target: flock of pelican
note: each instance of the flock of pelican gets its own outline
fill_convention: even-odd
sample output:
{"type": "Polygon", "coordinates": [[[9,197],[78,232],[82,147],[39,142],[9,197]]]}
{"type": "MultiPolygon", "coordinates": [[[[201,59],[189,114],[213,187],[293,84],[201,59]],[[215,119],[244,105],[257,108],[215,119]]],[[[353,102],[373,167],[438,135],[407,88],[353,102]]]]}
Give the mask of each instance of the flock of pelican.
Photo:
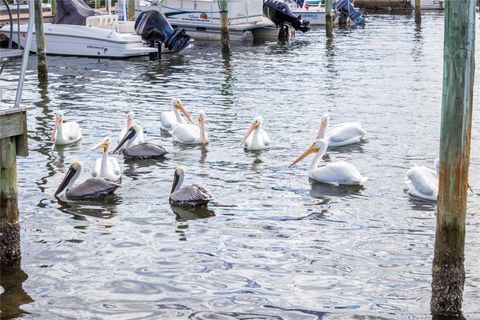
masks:
{"type": "MultiPolygon", "coordinates": [[[[335,186],[344,185],[361,185],[367,180],[352,163],[344,161],[322,162],[323,157],[329,148],[361,143],[365,138],[366,132],[359,123],[350,122],[338,124],[329,130],[329,116],[326,114],[321,117],[320,127],[312,144],[288,166],[293,166],[311,154],[315,154],[310,166],[309,177],[315,181],[335,186]]],[[[66,197],[73,200],[90,199],[98,199],[112,193],[121,186],[119,182],[122,175],[122,170],[117,160],[109,155],[110,138],[105,136],[92,150],[102,149],[102,156],[96,160],[92,172],[92,177],[75,186],[75,182],[82,172],[82,163],[74,160],[54,195],[56,196],[66,189],[66,197]]],[[[199,111],[196,125],[179,99],[172,99],[170,111],[163,112],[160,119],[160,130],[169,131],[176,143],[195,145],[205,145],[210,142],[205,127],[206,113],[199,111]]],[[[142,127],[134,121],[134,112],[129,112],[127,116],[127,126],[122,129],[118,138],[119,142],[112,153],[121,152],[125,159],[136,160],[162,158],[168,153],[161,145],[145,141],[142,127]]],[[[171,204],[193,207],[206,206],[212,199],[211,194],[203,187],[195,184],[182,187],[185,174],[184,168],[179,166],[175,168],[173,182],[169,199],[171,204]]],[[[407,171],[405,179],[406,191],[413,196],[436,201],[438,192],[438,161],[435,162],[436,171],[423,166],[416,166],[407,171]]],[[[82,131],[77,122],[64,122],[64,113],[58,110],[51,138],[56,145],[64,145],[74,143],[82,139],[82,131]]],[[[253,121],[240,143],[246,150],[263,150],[270,146],[270,137],[263,127],[263,118],[259,115],[253,121]]]]}

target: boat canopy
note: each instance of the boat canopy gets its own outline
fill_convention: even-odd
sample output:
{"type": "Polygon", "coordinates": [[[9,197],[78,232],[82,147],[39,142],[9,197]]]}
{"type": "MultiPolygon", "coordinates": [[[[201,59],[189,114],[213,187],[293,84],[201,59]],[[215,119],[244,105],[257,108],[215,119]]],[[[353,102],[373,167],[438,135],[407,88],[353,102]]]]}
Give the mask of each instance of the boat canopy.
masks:
{"type": "Polygon", "coordinates": [[[61,1],[57,1],[57,10],[54,18],[52,23],[57,24],[82,25],[85,26],[87,17],[95,15],[95,11],[88,6],[83,0],[63,0],[61,1]]]}

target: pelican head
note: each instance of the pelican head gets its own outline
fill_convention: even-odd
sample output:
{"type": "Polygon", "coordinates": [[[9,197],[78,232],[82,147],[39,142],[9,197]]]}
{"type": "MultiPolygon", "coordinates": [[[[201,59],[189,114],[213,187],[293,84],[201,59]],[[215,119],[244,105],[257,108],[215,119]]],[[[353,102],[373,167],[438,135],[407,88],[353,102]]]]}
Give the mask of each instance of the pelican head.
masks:
{"type": "Polygon", "coordinates": [[[103,152],[106,153],[108,152],[108,148],[110,143],[110,140],[108,136],[106,136],[97,144],[92,148],[92,151],[99,149],[101,147],[103,147],[103,152]]]}
{"type": "Polygon", "coordinates": [[[318,153],[318,152],[326,150],[328,146],[328,142],[321,138],[314,141],[309,148],[305,151],[296,159],[289,165],[289,168],[293,166],[304,159],[309,155],[313,153],[318,153]]]}
{"type": "Polygon", "coordinates": [[[181,99],[173,98],[172,97],[171,105],[172,103],[172,108],[175,110],[173,111],[177,110],[181,112],[187,119],[190,123],[194,123],[193,122],[190,115],[186,110],[180,100],[181,99]]]}
{"type": "Polygon", "coordinates": [[[208,141],[207,140],[205,129],[205,119],[206,115],[204,111],[202,109],[198,114],[198,120],[200,131],[202,142],[204,146],[208,141]]]}
{"type": "Polygon", "coordinates": [[[134,119],[135,115],[133,111],[129,111],[127,115],[127,128],[130,128],[133,124],[134,119]]]}
{"type": "Polygon", "coordinates": [[[321,118],[320,127],[318,132],[316,136],[316,140],[317,139],[323,138],[327,130],[329,121],[329,116],[326,112],[321,118]]]}
{"type": "Polygon", "coordinates": [[[171,192],[172,193],[176,191],[180,188],[183,183],[184,177],[184,167],[182,166],[178,166],[175,168],[174,177],[171,192]]]}
{"type": "Polygon", "coordinates": [[[82,169],[82,163],[78,161],[74,161],[70,166],[65,176],[55,193],[54,196],[56,196],[62,192],[65,188],[69,189],[73,184],[80,174],[82,169]]]}
{"type": "Polygon", "coordinates": [[[52,131],[51,138],[51,142],[54,142],[56,137],[56,133],[58,128],[58,126],[60,126],[63,121],[63,117],[64,115],[63,111],[59,110],[58,110],[55,115],[55,123],[52,131]]]}
{"type": "Polygon", "coordinates": [[[263,122],[263,118],[260,116],[256,116],[258,117],[255,117],[250,127],[242,139],[240,145],[243,145],[250,135],[253,132],[262,126],[263,122]]]}
{"type": "Polygon", "coordinates": [[[137,124],[134,123],[127,131],[125,135],[121,141],[119,143],[112,153],[114,153],[120,149],[127,141],[133,141],[142,130],[142,127],[137,124]]]}

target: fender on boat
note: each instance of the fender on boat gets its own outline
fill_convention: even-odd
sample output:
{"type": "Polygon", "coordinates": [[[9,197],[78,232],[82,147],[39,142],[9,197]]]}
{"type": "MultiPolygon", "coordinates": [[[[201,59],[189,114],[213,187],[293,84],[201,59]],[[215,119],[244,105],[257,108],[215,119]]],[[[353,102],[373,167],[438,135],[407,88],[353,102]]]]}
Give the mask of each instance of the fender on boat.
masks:
{"type": "Polygon", "coordinates": [[[135,30],[142,38],[144,40],[148,42],[155,42],[155,41],[164,43],[168,49],[174,52],[179,52],[187,47],[189,43],[190,37],[187,35],[185,30],[180,28],[174,29],[163,14],[156,10],[141,12],[135,23],[135,30]]]}

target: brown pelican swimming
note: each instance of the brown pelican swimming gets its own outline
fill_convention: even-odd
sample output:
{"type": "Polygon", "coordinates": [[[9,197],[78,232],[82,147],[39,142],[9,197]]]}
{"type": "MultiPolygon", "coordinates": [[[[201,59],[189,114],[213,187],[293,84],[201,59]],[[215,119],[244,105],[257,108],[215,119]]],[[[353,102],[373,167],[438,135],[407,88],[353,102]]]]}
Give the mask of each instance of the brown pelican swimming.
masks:
{"type": "Polygon", "coordinates": [[[77,122],[68,122],[64,123],[63,121],[64,117],[64,113],[61,111],[57,111],[56,115],[55,124],[52,133],[51,138],[51,142],[53,142],[57,145],[65,145],[69,144],[74,143],[82,139],[82,130],[77,122]]]}
{"type": "Polygon", "coordinates": [[[131,146],[139,134],[143,131],[141,127],[137,124],[133,124],[127,131],[123,138],[112,153],[114,153],[120,149],[125,143],[127,143],[123,152],[125,159],[144,159],[161,158],[165,156],[168,152],[162,147],[156,144],[146,142],[131,146]]]}
{"type": "Polygon", "coordinates": [[[241,142],[247,150],[261,150],[267,148],[270,142],[270,138],[263,128],[263,119],[260,115],[254,119],[251,125],[241,142]]]}
{"type": "Polygon", "coordinates": [[[110,142],[109,137],[105,137],[102,141],[93,147],[92,150],[100,149],[98,148],[103,147],[103,153],[102,157],[96,160],[94,169],[92,172],[92,176],[102,178],[109,180],[114,181],[120,180],[122,172],[117,159],[108,156],[108,149],[110,142]]]}
{"type": "Polygon", "coordinates": [[[73,185],[82,172],[82,166],[81,162],[74,161],[71,165],[67,173],[54,195],[56,196],[62,192],[66,187],[66,197],[72,200],[79,200],[96,199],[104,197],[109,194],[113,193],[121,185],[101,178],[90,178],[78,185],[73,187],[73,185]]]}
{"type": "MultiPolygon", "coordinates": [[[[135,115],[133,111],[130,111],[127,115],[127,126],[122,128],[121,132],[118,137],[118,141],[121,141],[125,135],[128,129],[135,123],[134,120],[135,115]]],[[[132,143],[132,146],[135,145],[139,144],[144,142],[143,130],[132,143]]]]}
{"type": "Polygon", "coordinates": [[[187,118],[189,122],[193,124],[193,122],[189,114],[185,109],[183,105],[179,99],[173,98],[171,102],[172,111],[168,111],[162,112],[160,119],[160,126],[162,130],[167,131],[171,131],[178,124],[186,123],[185,119],[181,116],[180,112],[187,118]]]}
{"type": "Polygon", "coordinates": [[[205,130],[205,111],[199,111],[198,118],[198,126],[194,124],[186,123],[179,123],[175,126],[171,132],[174,141],[184,144],[201,144],[206,145],[209,141],[208,135],[205,130]]]}
{"type": "Polygon", "coordinates": [[[213,199],[209,192],[204,188],[200,186],[195,184],[181,187],[183,183],[184,177],[184,172],[183,167],[179,166],[175,170],[174,179],[170,196],[169,200],[171,205],[176,205],[194,207],[207,206],[208,202],[213,199]]]}

